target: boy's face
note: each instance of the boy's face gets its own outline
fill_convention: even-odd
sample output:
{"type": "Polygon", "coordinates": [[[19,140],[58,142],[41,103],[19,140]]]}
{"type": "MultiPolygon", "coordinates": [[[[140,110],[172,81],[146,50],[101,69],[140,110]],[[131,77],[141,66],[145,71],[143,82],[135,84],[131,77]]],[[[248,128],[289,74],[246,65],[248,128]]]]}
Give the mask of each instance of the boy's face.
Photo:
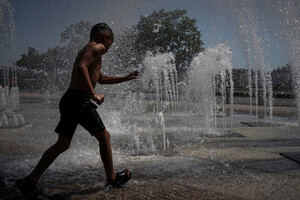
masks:
{"type": "Polygon", "coordinates": [[[110,47],[111,46],[113,42],[113,38],[112,36],[107,34],[108,35],[96,36],[95,40],[97,43],[101,43],[105,46],[106,52],[107,52],[110,47]]]}
{"type": "Polygon", "coordinates": [[[113,42],[113,37],[112,39],[111,35],[105,35],[104,37],[103,44],[105,47],[107,51],[108,51],[108,50],[112,44],[113,42]]]}

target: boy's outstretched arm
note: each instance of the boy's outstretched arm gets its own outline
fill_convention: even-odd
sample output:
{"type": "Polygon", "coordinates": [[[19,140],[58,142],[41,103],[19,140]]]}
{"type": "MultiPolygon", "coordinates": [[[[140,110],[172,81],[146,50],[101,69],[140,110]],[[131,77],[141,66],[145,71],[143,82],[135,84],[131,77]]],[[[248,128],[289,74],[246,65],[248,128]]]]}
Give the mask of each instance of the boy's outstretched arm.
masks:
{"type": "Polygon", "coordinates": [[[138,71],[134,71],[132,72],[128,75],[123,77],[118,77],[108,76],[104,75],[100,70],[100,74],[98,83],[101,84],[115,84],[124,82],[134,79],[136,79],[140,72],[138,71]]]}

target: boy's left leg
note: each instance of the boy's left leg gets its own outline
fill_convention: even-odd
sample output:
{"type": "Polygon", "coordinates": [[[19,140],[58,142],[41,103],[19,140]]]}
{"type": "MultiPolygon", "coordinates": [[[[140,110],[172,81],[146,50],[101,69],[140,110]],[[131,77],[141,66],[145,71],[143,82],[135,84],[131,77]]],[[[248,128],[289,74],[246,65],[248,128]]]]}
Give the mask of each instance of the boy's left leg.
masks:
{"type": "Polygon", "coordinates": [[[106,176],[108,180],[112,180],[115,179],[116,175],[116,174],[114,171],[113,163],[112,152],[110,141],[110,133],[105,129],[104,131],[94,134],[99,143],[99,147],[101,159],[103,163],[105,170],[106,176]]]}
{"type": "Polygon", "coordinates": [[[127,169],[121,172],[115,173],[113,165],[112,151],[110,141],[110,136],[109,132],[105,129],[105,130],[95,134],[94,135],[97,139],[99,141],[100,153],[101,157],[105,170],[107,179],[106,186],[111,187],[111,188],[120,187],[128,181],[131,177],[131,172],[127,169]]]}
{"type": "Polygon", "coordinates": [[[100,155],[104,166],[107,179],[107,183],[113,187],[119,187],[128,181],[131,177],[131,173],[127,168],[123,172],[115,173],[113,164],[111,144],[110,141],[110,133],[106,129],[97,111],[97,106],[90,102],[86,102],[80,111],[79,124],[85,128],[89,132],[99,141],[100,155]]]}

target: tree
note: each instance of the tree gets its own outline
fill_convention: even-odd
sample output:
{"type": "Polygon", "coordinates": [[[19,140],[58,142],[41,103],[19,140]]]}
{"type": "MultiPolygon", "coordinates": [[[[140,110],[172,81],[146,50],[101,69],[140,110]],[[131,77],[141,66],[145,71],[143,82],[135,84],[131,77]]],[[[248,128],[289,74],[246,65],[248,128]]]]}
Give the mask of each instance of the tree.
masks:
{"type": "Polygon", "coordinates": [[[46,71],[48,75],[47,80],[48,87],[52,88],[56,88],[63,89],[68,85],[67,81],[65,80],[71,73],[75,58],[79,50],[83,48],[89,40],[89,36],[90,30],[92,26],[89,22],[81,20],[79,23],[69,25],[65,30],[60,33],[61,41],[62,46],[57,46],[53,48],[48,49],[44,56],[43,62],[41,63],[43,67],[46,71]]]}
{"type": "Polygon", "coordinates": [[[200,52],[204,50],[203,46],[202,48],[203,43],[201,39],[201,32],[197,28],[195,19],[191,19],[186,16],[187,12],[186,10],[181,10],[165,11],[163,9],[157,12],[155,10],[151,15],[147,16],[141,16],[140,20],[137,25],[133,27],[135,34],[136,40],[135,42],[137,51],[144,55],[148,51],[155,53],[159,52],[164,53],[169,52],[173,52],[175,56],[175,63],[178,71],[184,73],[186,72],[187,68],[191,62],[193,57],[200,52]]]}
{"type": "Polygon", "coordinates": [[[63,47],[61,50],[60,48],[61,54],[64,58],[57,58],[60,60],[65,60],[64,64],[64,68],[68,68],[72,67],[73,64],[76,56],[79,50],[83,48],[86,45],[90,38],[89,37],[90,31],[92,27],[91,23],[87,21],[82,20],[78,23],[69,25],[64,31],[60,33],[61,41],[62,45],[63,43],[63,47]]]}
{"type": "Polygon", "coordinates": [[[271,73],[273,84],[273,88],[274,92],[284,92],[282,91],[289,92],[293,92],[294,90],[294,85],[293,76],[292,65],[289,63],[284,66],[274,70],[271,73]]]}
{"type": "Polygon", "coordinates": [[[80,22],[76,24],[72,24],[66,28],[63,32],[60,33],[61,41],[61,43],[67,43],[66,46],[73,48],[69,50],[71,50],[77,53],[89,40],[89,36],[92,25],[91,23],[87,21],[81,20],[80,22]]]}
{"type": "Polygon", "coordinates": [[[27,54],[21,54],[21,58],[16,62],[17,66],[22,67],[24,67],[32,69],[37,69],[35,70],[41,69],[41,68],[40,64],[43,58],[43,55],[39,54],[39,53],[36,49],[32,47],[28,47],[27,54]]]}

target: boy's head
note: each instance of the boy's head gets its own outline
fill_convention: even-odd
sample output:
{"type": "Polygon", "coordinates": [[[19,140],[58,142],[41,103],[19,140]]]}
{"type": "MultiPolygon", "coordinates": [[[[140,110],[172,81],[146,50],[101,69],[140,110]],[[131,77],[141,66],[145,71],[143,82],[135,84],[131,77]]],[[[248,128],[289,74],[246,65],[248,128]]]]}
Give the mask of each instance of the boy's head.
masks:
{"type": "Polygon", "coordinates": [[[110,27],[105,23],[99,23],[95,25],[94,25],[91,30],[90,35],[90,39],[94,39],[95,41],[96,37],[101,36],[106,36],[113,40],[114,39],[114,35],[110,27]]]}
{"type": "Polygon", "coordinates": [[[103,23],[99,23],[95,25],[94,25],[91,30],[90,35],[90,40],[94,40],[97,43],[102,43],[105,47],[107,52],[108,50],[112,44],[114,40],[114,36],[112,31],[110,27],[107,24],[103,23]]]}

